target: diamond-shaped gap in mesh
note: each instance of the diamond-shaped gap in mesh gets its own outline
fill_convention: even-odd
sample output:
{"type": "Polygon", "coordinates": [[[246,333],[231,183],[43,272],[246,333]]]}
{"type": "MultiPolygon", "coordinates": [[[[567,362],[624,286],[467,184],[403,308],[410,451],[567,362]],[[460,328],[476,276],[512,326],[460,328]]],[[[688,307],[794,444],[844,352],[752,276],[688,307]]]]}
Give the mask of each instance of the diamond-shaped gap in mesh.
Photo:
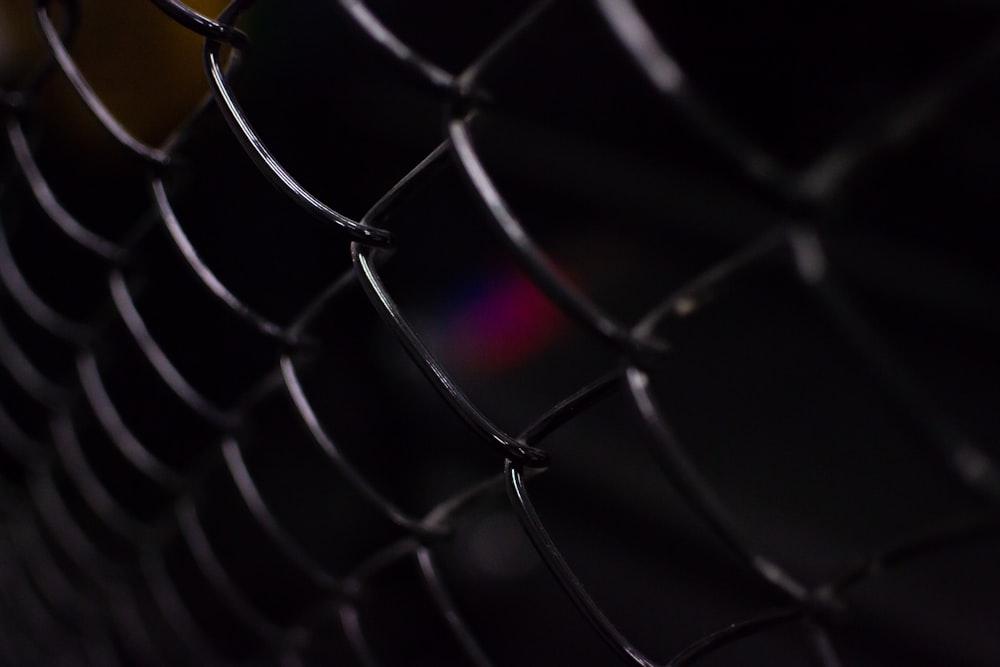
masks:
{"type": "Polygon", "coordinates": [[[233,409],[250,388],[273,368],[274,345],[210,292],[191,271],[163,229],[156,227],[144,241],[136,257],[141,257],[141,265],[124,269],[126,295],[120,288],[115,302],[130,300],[153,340],[182,377],[211,403],[221,410],[233,409]]]}
{"type": "Polygon", "coordinates": [[[121,321],[113,321],[93,351],[103,387],[118,418],[130,431],[141,445],[166,465],[178,471],[189,471],[196,467],[202,459],[219,441],[221,434],[216,426],[194,411],[168,386],[147,359],[121,321]]]}
{"type": "MultiPolygon", "coordinates": [[[[231,472],[225,468],[219,468],[205,481],[199,499],[199,517],[212,548],[231,580],[264,615],[283,628],[290,628],[336,591],[337,582],[334,569],[326,562],[311,562],[327,575],[323,581],[316,581],[284,552],[273,536],[264,529],[235,484],[231,472]],[[255,557],[246,558],[251,550],[255,557]]],[[[282,539],[296,540],[282,527],[282,539]]],[[[254,470],[259,478],[263,472],[258,468],[254,470]]]]}
{"type": "Polygon", "coordinates": [[[923,534],[940,522],[977,513],[976,506],[934,454],[922,444],[918,427],[896,409],[866,362],[851,345],[817,297],[783,261],[766,262],[763,257],[709,290],[692,293],[688,300],[675,302],[675,317],[658,328],[678,353],[667,357],[663,366],[650,374],[651,392],[679,447],[719,497],[746,536],[780,563],[818,583],[846,569],[851,563],[895,541],[923,534]]]}
{"type": "Polygon", "coordinates": [[[720,115],[787,161],[807,165],[871,118],[967,60],[993,38],[1000,18],[995,8],[974,1],[953,3],[919,2],[901,7],[860,2],[818,2],[807,5],[785,1],[752,6],[726,0],[708,3],[683,2],[666,4],[640,0],[635,3],[662,45],[674,56],[694,89],[704,94],[720,115]]]}

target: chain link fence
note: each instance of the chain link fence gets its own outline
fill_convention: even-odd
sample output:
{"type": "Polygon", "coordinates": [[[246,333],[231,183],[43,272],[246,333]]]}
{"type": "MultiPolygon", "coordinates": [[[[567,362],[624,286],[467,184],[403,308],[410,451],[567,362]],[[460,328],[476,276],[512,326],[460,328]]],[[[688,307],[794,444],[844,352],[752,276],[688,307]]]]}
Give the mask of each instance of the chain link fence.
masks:
{"type": "MultiPolygon", "coordinates": [[[[1000,658],[997,570],[997,278],[990,219],[996,212],[998,11],[982,2],[842,4],[637,3],[630,0],[526,3],[232,2],[214,20],[174,0],[155,0],[137,11],[148,23],[114,23],[115,7],[80,0],[39,0],[33,19],[45,49],[34,72],[3,89],[6,140],[0,226],[0,461],[3,496],[0,653],[9,664],[287,664],[988,665],[1000,658]],[[105,60],[82,62],[73,44],[91,20],[102,29],[166,41],[152,26],[199,36],[207,96],[187,107],[190,73],[152,67],[106,32],[95,41],[105,60]],[[131,86],[153,111],[128,112],[120,91],[131,86]],[[140,124],[171,104],[187,118],[140,124]],[[132,74],[104,74],[91,63],[111,61],[132,74]]],[[[147,43],[170,56],[171,41],[147,43]]]]}

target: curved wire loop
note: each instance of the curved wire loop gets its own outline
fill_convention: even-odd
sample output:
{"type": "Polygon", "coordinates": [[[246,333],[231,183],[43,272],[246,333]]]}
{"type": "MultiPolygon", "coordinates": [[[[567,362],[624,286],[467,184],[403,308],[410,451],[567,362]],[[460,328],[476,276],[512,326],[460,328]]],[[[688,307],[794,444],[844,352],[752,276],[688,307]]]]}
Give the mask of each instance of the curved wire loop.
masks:
{"type": "MultiPolygon", "coordinates": [[[[466,635],[468,629],[438,575],[429,548],[411,536],[407,536],[374,553],[343,578],[344,592],[348,599],[357,594],[363,582],[400,559],[411,556],[415,557],[436,605],[441,608],[452,631],[475,665],[489,665],[489,660],[477,646],[474,637],[466,635]]],[[[621,371],[614,371],[595,380],[560,402],[537,419],[522,432],[520,438],[536,444],[582,411],[597,403],[621,386],[621,371]]],[[[501,475],[472,485],[448,498],[429,511],[422,522],[430,528],[446,526],[454,515],[488,495],[503,491],[505,477],[501,475]]],[[[314,627],[320,620],[311,612],[301,625],[314,627]]],[[[542,473],[544,469],[528,468],[523,475],[527,478],[542,473]]],[[[340,600],[334,600],[338,610],[344,603],[340,600]]]]}
{"type": "MultiPolygon", "coordinates": [[[[819,292],[822,303],[861,350],[872,368],[880,375],[889,391],[925,429],[960,481],[976,493],[996,502],[998,487],[997,467],[986,454],[960,433],[920,391],[905,369],[896,363],[890,350],[830,281],[825,255],[816,235],[807,229],[794,228],[767,234],[672,295],[636,327],[649,332],[670,315],[687,316],[701,305],[714,288],[774,250],[787,251],[787,260],[807,287],[819,292]]],[[[754,551],[745,537],[739,534],[736,524],[723,503],[687,456],[652,394],[648,374],[634,366],[626,372],[633,400],[659,446],[653,449],[665,470],[691,504],[731,549],[766,579],[786,592],[795,600],[830,610],[838,609],[841,604],[822,591],[809,591],[775,563],[754,551]]]]}
{"type": "Polygon", "coordinates": [[[919,136],[921,131],[943,116],[957,99],[990,74],[1000,57],[1000,31],[996,31],[974,55],[910,93],[892,101],[888,108],[871,113],[867,122],[858,122],[831,147],[804,168],[792,169],[733,125],[694,89],[677,61],[662,44],[632,0],[593,0],[608,27],[655,89],[683,115],[684,119],[738,166],[750,180],[780,195],[789,203],[813,208],[827,205],[837,198],[861,166],[883,151],[906,144],[919,136]]]}
{"type": "MultiPolygon", "coordinates": [[[[550,434],[565,424],[576,415],[595,405],[622,386],[622,374],[617,370],[609,373],[584,386],[545,412],[519,434],[519,439],[530,445],[537,445],[550,434]]],[[[497,490],[503,490],[504,476],[500,475],[473,485],[443,501],[425,515],[424,524],[442,524],[476,501],[497,490]]],[[[544,472],[546,468],[529,468],[523,472],[527,479],[544,472]]]]}
{"type": "Polygon", "coordinates": [[[48,184],[33,156],[31,149],[20,122],[15,114],[9,114],[7,121],[7,136],[14,156],[24,176],[35,199],[44,212],[68,237],[105,261],[116,262],[124,258],[127,249],[89,229],[64,208],[48,184]]]}
{"type": "Polygon", "coordinates": [[[145,357],[168,387],[190,408],[209,422],[224,431],[236,427],[240,418],[233,412],[219,408],[197,390],[178,370],[163,351],[147,327],[133,299],[124,277],[120,271],[114,269],[109,276],[109,286],[116,311],[145,357]]]}
{"type": "Polygon", "coordinates": [[[77,488],[81,496],[94,512],[109,528],[129,542],[135,545],[143,545],[151,535],[151,531],[141,522],[132,516],[107,490],[87,460],[73,426],[68,416],[60,415],[53,419],[51,426],[56,450],[64,472],[77,488]]]}
{"type": "Polygon", "coordinates": [[[341,628],[355,657],[363,667],[375,667],[379,664],[361,626],[359,615],[355,606],[348,604],[343,604],[338,608],[341,628]]]}
{"type": "Polygon", "coordinates": [[[456,77],[423,56],[396,36],[371,10],[363,0],[335,0],[334,4],[376,45],[420,80],[431,87],[449,95],[460,95],[461,91],[457,84],[456,77]]]}
{"type": "MultiPolygon", "coordinates": [[[[446,109],[446,124],[448,135],[462,171],[473,192],[484,207],[493,226],[535,285],[566,315],[625,355],[644,365],[662,356],[668,348],[662,340],[637,338],[633,332],[610,317],[586,295],[565,279],[545,254],[533,241],[502,196],[479,157],[471,137],[470,124],[477,112],[467,110],[467,104],[453,100],[446,109]]],[[[458,78],[461,89],[472,89],[485,69],[534,25],[555,2],[551,0],[542,0],[535,4],[486,49],[458,78]]]]}
{"type": "Polygon", "coordinates": [[[41,535],[38,526],[29,521],[21,520],[10,528],[12,535],[11,544],[18,553],[14,560],[20,561],[27,579],[34,583],[25,584],[33,592],[48,618],[57,626],[58,632],[43,631],[44,642],[59,642],[59,636],[74,638],[81,643],[81,650],[91,656],[100,664],[115,665],[122,664],[118,649],[113,647],[105,625],[109,611],[105,605],[75,586],[71,578],[57,562],[41,535]]]}
{"type": "MultiPolygon", "coordinates": [[[[616,654],[630,663],[649,667],[657,664],[635,647],[606,616],[600,607],[591,597],[562,556],[532,504],[525,485],[525,475],[516,464],[508,460],[505,465],[504,479],[510,501],[537,551],[577,608],[616,654]]],[[[686,665],[721,646],[772,626],[802,618],[814,604],[798,599],[794,607],[731,625],[704,638],[677,654],[667,664],[671,666],[686,665]]],[[[581,410],[585,410],[618,386],[621,376],[616,372],[597,380],[561,403],[539,419],[523,433],[527,442],[533,442],[549,433],[581,410]]],[[[831,591],[821,591],[816,597],[825,600],[834,600],[831,591]]],[[[824,634],[817,639],[826,639],[824,634]]]]}
{"type": "Polygon", "coordinates": [[[978,497],[994,505],[1000,504],[1000,466],[981,445],[975,442],[932,397],[915,375],[897,356],[889,345],[830,277],[825,268],[828,263],[819,238],[810,230],[795,230],[787,236],[796,269],[802,281],[811,288],[846,337],[854,346],[881,383],[884,390],[924,435],[927,442],[943,460],[952,476],[978,497]]]}
{"type": "Polygon", "coordinates": [[[658,462],[688,502],[711,527],[716,534],[739,559],[749,566],[765,579],[795,600],[803,601],[812,595],[808,589],[777,564],[756,550],[747,537],[742,534],[725,504],[691,461],[652,396],[648,375],[637,368],[631,367],[627,372],[628,384],[635,403],[650,432],[655,436],[656,447],[652,449],[658,462]]]}
{"type": "Polygon", "coordinates": [[[242,592],[226,571],[224,566],[219,560],[203,527],[191,499],[186,497],[177,504],[177,522],[184,540],[198,568],[232,613],[269,644],[280,645],[288,636],[283,633],[280,628],[262,614],[255,604],[242,592]]]}
{"type": "MultiPolygon", "coordinates": [[[[16,89],[9,90],[5,87],[0,86],[0,103],[9,110],[16,111],[23,108],[57,65],[51,52],[47,52],[45,57],[26,78],[26,82],[16,89]]],[[[70,1],[63,4],[66,10],[66,16],[62,26],[57,28],[59,38],[65,45],[73,39],[79,26],[79,12],[78,2],[70,1]]]]}
{"type": "MultiPolygon", "coordinates": [[[[14,589],[17,603],[25,612],[27,625],[44,640],[52,639],[61,643],[85,642],[93,631],[98,610],[88,605],[85,599],[60,598],[60,593],[67,593],[52,576],[53,571],[43,568],[49,563],[39,548],[25,550],[25,542],[29,543],[33,540],[24,533],[24,529],[7,528],[5,539],[11,546],[11,553],[3,564],[10,577],[16,579],[19,586],[14,589]],[[72,608],[66,609],[67,604],[72,608]]],[[[30,544],[37,548],[41,545],[30,544]]]]}
{"type": "Polygon", "coordinates": [[[109,581],[120,580],[122,572],[120,566],[97,547],[72,515],[61,496],[51,475],[51,471],[45,471],[35,476],[29,483],[28,487],[32,503],[36,510],[41,523],[67,556],[74,561],[79,569],[100,586],[109,581]]]}
{"type": "MultiPolygon", "coordinates": [[[[373,260],[374,248],[363,248],[357,243],[352,243],[351,252],[354,268],[363,289],[382,319],[394,332],[411,358],[449,405],[483,440],[506,456],[532,467],[545,467],[549,456],[543,451],[527,446],[508,435],[491,422],[466,396],[426,347],[403,316],[380,279],[373,260]]],[[[445,148],[442,143],[382,197],[362,219],[367,224],[384,216],[418,181],[442,160],[445,148]]]]}
{"type": "MultiPolygon", "coordinates": [[[[363,225],[332,209],[299,184],[285,169],[269,150],[256,133],[231,90],[221,62],[221,47],[219,42],[207,40],[203,50],[204,67],[213,95],[222,114],[234,135],[257,168],[275,187],[316,218],[344,232],[354,241],[372,246],[385,247],[392,245],[392,235],[387,231],[363,225]]],[[[242,0],[235,0],[219,15],[219,24],[230,25],[235,22],[247,3],[242,0]]]]}
{"type": "Polygon", "coordinates": [[[720,115],[693,90],[681,66],[662,44],[631,0],[593,0],[608,27],[655,89],[663,95],[701,135],[739,167],[744,174],[754,182],[777,192],[790,201],[815,203],[825,195],[818,183],[807,180],[794,173],[750,137],[741,132],[720,115]]]}
{"type": "Polygon", "coordinates": [[[122,587],[117,590],[109,603],[111,623],[116,630],[115,634],[122,642],[127,664],[148,664],[164,659],[164,655],[176,654],[177,646],[171,645],[168,650],[153,638],[147,621],[140,612],[134,595],[131,590],[122,587]]]}
{"type": "MultiPolygon", "coordinates": [[[[617,389],[620,384],[621,374],[616,370],[592,382],[558,403],[528,426],[519,437],[526,443],[536,444],[581,412],[594,405],[617,389]]],[[[435,604],[441,611],[451,631],[473,664],[479,667],[488,667],[492,663],[461,616],[436,568],[433,557],[427,547],[420,547],[415,553],[423,578],[435,604]]],[[[502,485],[502,478],[495,478],[476,485],[450,498],[429,513],[426,518],[427,523],[439,523],[446,520],[472,501],[502,485]]]]}
{"type": "MultiPolygon", "coordinates": [[[[485,208],[494,228],[511,251],[521,267],[530,277],[534,283],[562,312],[599,338],[643,365],[661,356],[668,348],[662,340],[635,338],[633,332],[610,317],[586,295],[564,278],[544,253],[533,241],[504,199],[481,161],[473,143],[469,126],[476,113],[467,111],[467,105],[453,100],[446,109],[446,124],[449,138],[462,171],[473,192],[485,208]]],[[[511,45],[533,26],[554,1],[544,0],[532,6],[458,77],[461,89],[472,89],[483,71],[511,45]]]]}
{"type": "MultiPolygon", "coordinates": [[[[142,160],[155,166],[161,167],[169,164],[169,156],[161,149],[147,145],[134,137],[117,119],[94,91],[70,54],[48,12],[48,6],[52,0],[36,0],[36,16],[42,33],[58,65],[73,87],[79,97],[108,133],[120,144],[142,160]]],[[[64,4],[78,0],[58,0],[64,4]]]]}
{"type": "Polygon", "coordinates": [[[310,326],[314,321],[336,297],[357,284],[357,277],[353,267],[349,267],[336,279],[325,288],[320,294],[304,307],[300,313],[294,318],[287,329],[289,337],[293,340],[302,341],[298,346],[299,351],[305,350],[310,352],[321,346],[323,342],[310,336],[308,332],[310,326]]]}
{"type": "MultiPolygon", "coordinates": [[[[661,467],[689,503],[736,556],[765,579],[796,601],[803,602],[811,598],[811,592],[781,567],[756,550],[741,532],[726,506],[687,455],[652,394],[649,377],[645,371],[633,365],[626,372],[631,397],[656,444],[652,450],[661,467]]],[[[768,233],[676,292],[649,313],[635,328],[643,334],[651,333],[663,319],[675,314],[687,315],[702,304],[710,290],[768,254],[783,247],[784,236],[776,233],[768,233]]]]}
{"type": "Polygon", "coordinates": [[[345,457],[320,422],[302,386],[293,360],[287,355],[281,358],[280,365],[285,387],[299,417],[310,433],[312,439],[324,453],[333,466],[344,480],[373,507],[389,521],[413,534],[425,539],[439,538],[447,534],[447,529],[443,527],[427,527],[419,520],[408,515],[371,485],[361,472],[345,457]]]}
{"type": "Polygon", "coordinates": [[[526,532],[543,560],[577,608],[605,642],[618,656],[631,664],[647,667],[657,667],[658,663],[654,662],[635,647],[631,643],[605,615],[599,605],[594,601],[563,558],[533,506],[527,493],[522,474],[518,466],[508,460],[505,464],[505,476],[510,501],[526,532]]]}
{"type": "Polygon", "coordinates": [[[97,362],[92,353],[78,355],[77,362],[77,372],[86,402],[116,448],[139,470],[164,489],[178,491],[185,486],[185,478],[168,465],[162,461],[137,438],[125,422],[106,389],[97,362]]]}
{"type": "Polygon", "coordinates": [[[452,598],[439,573],[429,550],[422,547],[416,551],[416,558],[427,589],[435,605],[441,613],[452,634],[463,650],[471,663],[474,667],[490,667],[492,663],[476,639],[474,634],[460,615],[452,598]]]}
{"type": "Polygon", "coordinates": [[[0,282],[25,314],[38,325],[58,338],[75,345],[83,346],[87,344],[96,331],[92,326],[67,317],[51,306],[36,292],[22,272],[12,252],[4,225],[0,221],[0,282]]]}
{"type": "Polygon", "coordinates": [[[826,586],[833,592],[845,591],[887,571],[940,552],[947,548],[987,537],[1000,537],[1000,515],[992,512],[984,516],[968,521],[957,522],[916,538],[900,542],[867,558],[834,579],[826,586]]]}
{"type": "Polygon", "coordinates": [[[386,218],[391,211],[401,203],[416,185],[417,179],[425,179],[444,165],[449,145],[447,141],[443,141],[380,198],[365,214],[362,219],[362,224],[370,225],[386,218]]]}
{"type": "Polygon", "coordinates": [[[239,317],[263,335],[277,340],[286,345],[293,347],[300,343],[292,332],[266,318],[234,295],[204,262],[187,236],[171,205],[162,176],[156,175],[151,180],[151,190],[161,218],[173,242],[182,256],[199,280],[213,295],[239,317]]]}
{"type": "Polygon", "coordinates": [[[482,440],[505,456],[531,467],[546,467],[549,457],[546,452],[526,445],[511,437],[490,421],[455,383],[423,343],[403,316],[385,288],[371,261],[371,250],[364,250],[357,244],[352,244],[352,257],[364,290],[383,320],[395,333],[410,357],[452,409],[482,440]]]}
{"type": "MultiPolygon", "coordinates": [[[[17,629],[29,629],[33,631],[44,631],[57,624],[51,613],[39,599],[40,594],[36,591],[32,590],[29,603],[25,605],[23,591],[32,589],[17,547],[14,543],[14,532],[11,526],[5,526],[0,532],[0,539],[5,547],[0,553],[0,563],[10,575],[4,577],[4,602],[15,602],[24,610],[15,618],[25,625],[17,629]]],[[[66,637],[60,637],[58,633],[54,633],[57,641],[66,637]]]]}
{"type": "MultiPolygon", "coordinates": [[[[10,414],[4,405],[0,402],[0,446],[11,456],[28,470],[43,468],[49,455],[51,446],[36,439],[27,433],[23,429],[10,414]]],[[[0,483],[0,500],[5,501],[10,500],[17,495],[6,481],[0,483]]],[[[5,507],[11,504],[4,502],[5,507]]]]}
{"type": "Polygon", "coordinates": [[[333,595],[339,595],[342,589],[340,582],[303,550],[281,525],[269,508],[261,495],[243,458],[239,443],[233,438],[227,438],[222,445],[224,460],[229,473],[241,497],[256,521],[288,559],[310,578],[319,588],[333,595]]]}
{"type": "Polygon", "coordinates": [[[52,380],[38,368],[19,343],[13,337],[0,320],[0,363],[5,367],[12,378],[35,400],[49,409],[57,409],[70,396],[66,389],[52,380]]]}
{"type": "Polygon", "coordinates": [[[249,38],[244,32],[232,26],[222,24],[203,15],[178,0],[149,0],[160,10],[182,26],[210,40],[223,43],[242,51],[249,49],[249,38]]]}
{"type": "MultiPolygon", "coordinates": [[[[345,458],[330,436],[326,432],[312,408],[299,379],[295,363],[290,355],[284,354],[279,363],[286,390],[293,402],[297,413],[315,441],[348,484],[389,520],[393,523],[424,539],[434,539],[447,534],[448,528],[444,526],[428,525],[408,515],[397,507],[367,481],[357,468],[345,458]]],[[[442,143],[377,202],[362,219],[362,225],[385,217],[406,195],[415,179],[419,176],[430,173],[442,165],[447,148],[446,143],[442,143]]],[[[298,317],[289,330],[296,336],[306,327],[328,301],[357,279],[357,271],[351,271],[336,282],[298,317]]]]}
{"type": "Polygon", "coordinates": [[[198,658],[199,664],[225,664],[191,613],[176,587],[160,555],[154,551],[149,551],[143,555],[140,561],[141,574],[154,602],[167,625],[172,629],[186,649],[198,658]]]}
{"type": "Polygon", "coordinates": [[[474,147],[469,130],[469,118],[455,115],[457,108],[452,106],[448,122],[449,135],[455,153],[467,179],[478,198],[487,209],[488,216],[524,271],[529,275],[533,282],[562,312],[623,353],[644,363],[666,352],[666,344],[658,340],[636,338],[629,329],[609,316],[587,296],[561,276],[559,271],[535,244],[508,206],[485,169],[474,147]]]}
{"type": "Polygon", "coordinates": [[[84,623],[97,612],[97,604],[75,585],[71,578],[60,567],[48,548],[46,548],[38,527],[32,522],[22,519],[13,522],[8,529],[12,534],[11,542],[19,556],[29,576],[36,582],[36,586],[55,608],[68,611],[75,621],[84,623]]]}
{"type": "Polygon", "coordinates": [[[685,667],[694,663],[704,657],[734,642],[754,635],[760,632],[782,624],[794,622],[801,618],[801,610],[793,609],[781,610],[732,624],[701,638],[678,653],[664,667],[685,667]]]}

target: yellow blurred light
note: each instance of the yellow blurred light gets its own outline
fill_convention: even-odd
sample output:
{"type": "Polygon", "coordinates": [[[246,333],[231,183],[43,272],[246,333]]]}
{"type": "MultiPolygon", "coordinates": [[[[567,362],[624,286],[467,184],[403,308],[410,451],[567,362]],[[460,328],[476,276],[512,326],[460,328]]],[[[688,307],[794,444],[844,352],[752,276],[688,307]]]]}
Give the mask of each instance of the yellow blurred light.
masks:
{"type": "MultiPolygon", "coordinates": [[[[94,90],[108,108],[134,136],[147,143],[159,144],[196,105],[206,90],[200,55],[202,38],[172,20],[147,0],[77,0],[79,7],[79,26],[69,45],[70,53],[94,90]]],[[[34,3],[29,0],[0,0],[0,74],[6,83],[24,78],[46,51],[34,15],[34,3]]],[[[50,76],[41,90],[37,101],[40,109],[62,129],[61,133],[80,141],[88,147],[96,147],[102,138],[93,135],[103,131],[90,117],[59,70],[50,76]]],[[[189,0],[188,5],[207,16],[216,16],[227,3],[222,0],[189,0]]],[[[58,1],[53,1],[51,12],[58,23],[61,19],[58,1]]]]}

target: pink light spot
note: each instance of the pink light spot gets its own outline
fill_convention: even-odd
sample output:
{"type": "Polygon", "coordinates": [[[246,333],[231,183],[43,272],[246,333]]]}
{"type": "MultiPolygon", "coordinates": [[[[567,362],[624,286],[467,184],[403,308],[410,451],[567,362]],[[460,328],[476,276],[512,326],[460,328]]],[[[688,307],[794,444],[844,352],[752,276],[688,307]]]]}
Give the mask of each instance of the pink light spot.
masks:
{"type": "Polygon", "coordinates": [[[445,335],[449,348],[448,353],[454,355],[457,362],[472,370],[480,372],[496,372],[522,363],[545,348],[558,334],[564,325],[563,317],[546,297],[524,276],[513,272],[497,276],[487,282],[474,298],[462,305],[449,322],[445,335]]]}

